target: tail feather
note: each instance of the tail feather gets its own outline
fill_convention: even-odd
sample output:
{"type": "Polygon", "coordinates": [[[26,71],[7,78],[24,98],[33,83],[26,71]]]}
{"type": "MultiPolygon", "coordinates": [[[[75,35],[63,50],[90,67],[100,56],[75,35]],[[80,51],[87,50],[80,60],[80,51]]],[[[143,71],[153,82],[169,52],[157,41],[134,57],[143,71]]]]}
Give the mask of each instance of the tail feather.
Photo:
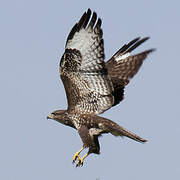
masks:
{"type": "Polygon", "coordinates": [[[94,117],[96,122],[98,122],[98,125],[101,130],[102,130],[101,133],[103,132],[104,133],[110,133],[115,136],[125,136],[139,142],[143,142],[141,143],[147,142],[147,140],[126,129],[119,125],[113,121],[99,116],[92,116],[94,117]]]}
{"type": "Polygon", "coordinates": [[[128,130],[120,126],[119,127],[112,131],[111,130],[111,134],[115,135],[116,136],[125,136],[134,140],[138,142],[143,142],[141,143],[147,142],[147,140],[143,138],[128,130]]]}

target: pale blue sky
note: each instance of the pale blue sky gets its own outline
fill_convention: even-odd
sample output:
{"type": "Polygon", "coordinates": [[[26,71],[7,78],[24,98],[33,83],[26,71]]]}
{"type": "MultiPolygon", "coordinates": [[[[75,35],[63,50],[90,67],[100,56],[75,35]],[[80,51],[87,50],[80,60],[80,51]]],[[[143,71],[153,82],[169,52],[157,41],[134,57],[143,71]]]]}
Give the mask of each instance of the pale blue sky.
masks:
{"type": "Polygon", "coordinates": [[[8,0],[0,3],[0,78],[1,86],[0,101],[1,115],[0,138],[0,180],[44,180],[79,179],[94,180],[98,178],[101,180],[118,179],[128,180],[132,179],[143,180],[161,179],[166,180],[178,180],[180,176],[180,136],[179,95],[180,87],[179,83],[180,71],[179,47],[180,37],[180,23],[179,1],[164,1],[160,0],[138,1],[99,1],[95,0],[87,1],[33,0],[29,1],[17,0],[8,0]],[[81,147],[82,143],[77,132],[54,121],[47,120],[46,116],[53,110],[66,108],[66,97],[62,83],[59,78],[58,68],[59,60],[63,52],[66,38],[70,30],[87,8],[97,12],[98,16],[102,18],[103,24],[106,60],[112,56],[122,45],[139,36],[151,36],[150,40],[137,49],[135,53],[151,48],[157,48],[157,51],[150,55],[137,75],[126,88],[126,98],[120,105],[113,108],[102,115],[115,121],[128,129],[149,140],[147,144],[141,144],[125,138],[116,138],[111,135],[106,135],[100,138],[101,154],[89,156],[85,161],[83,168],[76,168],[71,163],[73,155],[81,147]]]}

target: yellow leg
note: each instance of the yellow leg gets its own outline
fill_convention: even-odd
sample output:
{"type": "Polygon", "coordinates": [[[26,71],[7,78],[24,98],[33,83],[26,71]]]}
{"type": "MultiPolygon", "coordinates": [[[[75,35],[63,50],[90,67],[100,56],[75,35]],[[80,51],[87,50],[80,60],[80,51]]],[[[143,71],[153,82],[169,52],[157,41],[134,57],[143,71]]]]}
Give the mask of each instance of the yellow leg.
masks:
{"type": "Polygon", "coordinates": [[[84,149],[84,147],[82,147],[79,151],[74,154],[72,163],[76,163],[75,162],[78,157],[78,161],[80,161],[81,157],[80,159],[79,155],[84,149]]]}
{"type": "Polygon", "coordinates": [[[83,162],[85,158],[90,154],[88,152],[87,154],[82,157],[83,158],[78,159],[78,164],[77,162],[76,167],[78,167],[83,166],[83,162]]]}

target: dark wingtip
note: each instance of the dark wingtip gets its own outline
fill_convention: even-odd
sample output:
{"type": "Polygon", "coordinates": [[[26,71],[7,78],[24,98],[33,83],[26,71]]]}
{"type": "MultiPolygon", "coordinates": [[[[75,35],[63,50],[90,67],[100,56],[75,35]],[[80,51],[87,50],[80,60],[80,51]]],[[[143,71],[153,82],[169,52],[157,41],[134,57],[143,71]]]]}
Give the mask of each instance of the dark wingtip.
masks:
{"type": "Polygon", "coordinates": [[[156,48],[153,48],[148,51],[153,52],[157,50],[156,48]]]}
{"type": "Polygon", "coordinates": [[[133,44],[135,45],[133,45],[124,52],[124,53],[131,52],[140,45],[149,39],[151,37],[145,37],[141,39],[139,39],[133,44]]]}
{"type": "Polygon", "coordinates": [[[87,13],[89,12],[91,15],[91,10],[92,9],[88,8],[87,13]]]}
{"type": "Polygon", "coordinates": [[[153,52],[156,51],[156,48],[152,48],[152,49],[147,50],[140,53],[138,54],[148,54],[153,52]]]}
{"type": "Polygon", "coordinates": [[[145,139],[142,139],[138,142],[145,143],[149,141],[145,139]]]}
{"type": "Polygon", "coordinates": [[[141,37],[138,37],[134,39],[127,44],[128,47],[129,45],[129,47],[139,40],[140,40],[141,37]]]}
{"type": "Polygon", "coordinates": [[[142,40],[146,41],[147,40],[151,38],[149,36],[147,37],[142,38],[142,40]]]}
{"type": "Polygon", "coordinates": [[[97,16],[96,12],[93,12],[90,23],[89,22],[88,28],[93,29],[93,27],[96,21],[97,17],[97,16]]]}
{"type": "MultiPolygon", "coordinates": [[[[149,37],[145,37],[141,39],[141,37],[138,37],[134,39],[120,48],[113,56],[115,56],[122,53],[125,54],[129,52],[131,52],[140,45],[149,39],[151,38],[149,37]]],[[[156,49],[151,49],[153,51],[156,49]]]]}

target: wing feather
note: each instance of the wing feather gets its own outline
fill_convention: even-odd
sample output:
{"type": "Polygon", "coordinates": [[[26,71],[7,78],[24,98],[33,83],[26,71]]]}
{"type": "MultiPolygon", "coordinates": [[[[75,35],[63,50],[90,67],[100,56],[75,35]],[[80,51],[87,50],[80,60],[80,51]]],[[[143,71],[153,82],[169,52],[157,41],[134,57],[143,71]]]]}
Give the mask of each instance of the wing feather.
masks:
{"type": "Polygon", "coordinates": [[[83,14],[78,23],[77,22],[70,32],[67,39],[65,51],[60,63],[60,74],[66,91],[68,102],[68,109],[69,109],[84,113],[97,114],[101,113],[108,109],[112,106],[114,102],[114,98],[112,94],[113,90],[113,86],[108,74],[107,70],[105,66],[104,57],[104,45],[102,37],[101,21],[99,18],[97,21],[97,16],[95,12],[94,12],[90,20],[91,12],[89,8],[88,11],[83,14]]]}
{"type": "Polygon", "coordinates": [[[104,52],[104,48],[103,33],[101,27],[102,22],[100,18],[97,19],[97,15],[94,11],[91,17],[91,11],[89,8],[82,16],[79,21],[79,22],[75,24],[68,35],[65,48],[65,52],[62,57],[60,63],[60,73],[66,92],[68,103],[68,109],[74,110],[80,113],[99,114],[114,106],[123,100],[125,86],[129,83],[130,79],[137,73],[147,55],[155,50],[152,49],[130,56],[131,52],[140,45],[149,39],[149,37],[147,37],[140,39],[140,37],[134,39],[127,44],[123,45],[105,64],[104,59],[105,57],[104,52]]]}
{"type": "Polygon", "coordinates": [[[114,90],[113,94],[115,99],[114,104],[114,106],[124,99],[124,90],[125,86],[129,83],[130,79],[133,78],[140,68],[143,62],[146,58],[148,54],[154,51],[156,49],[150,49],[135,55],[130,56],[130,54],[133,50],[144,42],[150,38],[148,37],[140,39],[139,37],[129,42],[131,43],[126,44],[121,48],[113,55],[111,59],[106,62],[106,66],[108,70],[108,73],[111,79],[113,84],[114,90]]]}

